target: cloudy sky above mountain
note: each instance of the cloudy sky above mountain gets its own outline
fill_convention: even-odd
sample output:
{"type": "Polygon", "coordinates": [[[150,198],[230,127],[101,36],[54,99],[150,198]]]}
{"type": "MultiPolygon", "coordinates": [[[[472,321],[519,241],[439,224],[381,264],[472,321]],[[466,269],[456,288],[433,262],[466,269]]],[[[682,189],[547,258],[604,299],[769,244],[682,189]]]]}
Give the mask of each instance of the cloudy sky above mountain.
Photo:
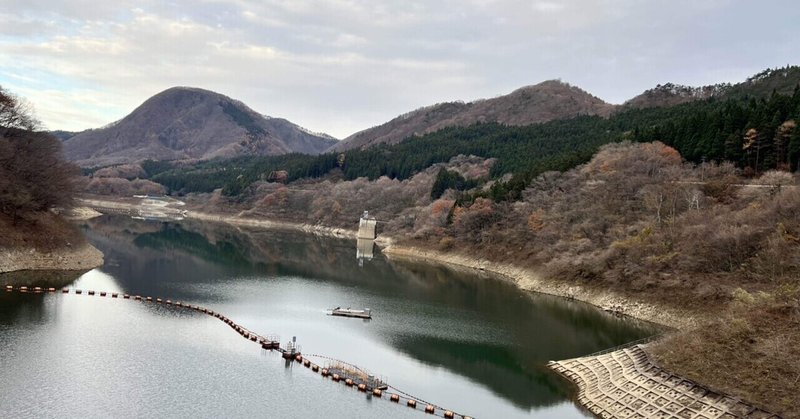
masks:
{"type": "Polygon", "coordinates": [[[340,138],[421,106],[444,101],[491,97],[554,77],[583,88],[608,102],[619,103],[655,85],[669,81],[694,85],[741,80],[765,68],[800,63],[800,8],[794,0],[776,1],[677,0],[657,1],[618,0],[532,1],[480,0],[427,1],[331,0],[326,1],[102,0],[0,0],[0,85],[30,100],[47,128],[75,130],[101,126],[121,118],[153,94],[176,85],[203,87],[242,100],[259,112],[288,119],[315,131],[324,131],[340,138]]]}

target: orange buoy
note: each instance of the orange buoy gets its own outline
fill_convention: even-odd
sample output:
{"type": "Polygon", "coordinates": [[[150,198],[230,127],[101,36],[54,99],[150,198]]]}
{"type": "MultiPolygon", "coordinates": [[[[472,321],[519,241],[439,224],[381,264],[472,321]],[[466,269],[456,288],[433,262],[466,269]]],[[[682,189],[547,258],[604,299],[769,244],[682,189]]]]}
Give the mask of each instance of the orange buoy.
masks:
{"type": "Polygon", "coordinates": [[[353,380],[348,378],[348,379],[345,380],[345,384],[350,387],[352,387],[354,383],[353,384],[353,380]]]}
{"type": "Polygon", "coordinates": [[[445,411],[444,413],[444,417],[448,419],[450,419],[454,418],[454,413],[451,411],[445,411]]]}
{"type": "Polygon", "coordinates": [[[335,383],[336,382],[340,381],[340,376],[338,374],[334,374],[332,375],[332,379],[335,383]]]}
{"type": "Polygon", "coordinates": [[[125,299],[129,299],[130,297],[130,295],[128,294],[124,294],[123,297],[125,299]]]}
{"type": "Polygon", "coordinates": [[[413,399],[409,399],[407,402],[407,406],[414,408],[416,408],[417,402],[414,400],[413,399]]]}
{"type": "Polygon", "coordinates": [[[103,297],[104,297],[108,294],[104,291],[102,291],[101,293],[100,291],[100,296],[103,297]]]}
{"type": "Polygon", "coordinates": [[[435,411],[435,407],[429,404],[425,408],[425,412],[431,414],[433,414],[435,411]]]}
{"type": "Polygon", "coordinates": [[[52,293],[56,291],[56,289],[52,287],[50,287],[49,289],[48,287],[48,292],[52,293]]]}
{"type": "Polygon", "coordinates": [[[373,390],[373,395],[377,397],[382,397],[382,392],[381,390],[376,388],[376,389],[373,390]]]}
{"type": "Polygon", "coordinates": [[[390,400],[393,402],[398,403],[400,399],[399,395],[395,394],[393,394],[390,396],[390,400]]]}

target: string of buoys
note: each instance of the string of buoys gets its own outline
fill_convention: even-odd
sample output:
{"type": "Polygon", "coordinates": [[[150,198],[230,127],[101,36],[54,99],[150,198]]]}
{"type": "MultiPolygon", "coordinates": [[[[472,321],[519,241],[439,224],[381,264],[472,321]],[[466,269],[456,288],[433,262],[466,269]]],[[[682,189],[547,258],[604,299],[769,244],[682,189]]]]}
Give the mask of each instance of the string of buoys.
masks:
{"type": "MultiPolygon", "coordinates": [[[[388,395],[391,402],[400,403],[402,398],[406,398],[406,405],[416,410],[419,401],[424,404],[424,412],[450,419],[458,418],[465,419],[474,419],[469,416],[457,414],[450,410],[445,409],[403,392],[394,387],[387,385],[380,388],[369,388],[366,383],[357,382],[350,378],[345,378],[340,375],[318,365],[307,358],[309,356],[331,360],[350,367],[366,374],[364,370],[357,366],[337,359],[317,354],[308,355],[304,357],[301,353],[289,352],[280,347],[280,338],[274,335],[262,336],[243,327],[222,314],[203,307],[170,300],[148,296],[122,294],[122,299],[126,299],[181,308],[185,308],[209,315],[223,322],[232,328],[244,338],[257,343],[265,350],[275,350],[280,351],[285,359],[294,361],[301,364],[315,373],[319,373],[324,378],[330,377],[332,381],[340,383],[343,379],[346,386],[355,388],[371,397],[383,398],[384,395],[388,395]],[[389,393],[388,388],[396,391],[389,393]]],[[[48,293],[53,294],[57,292],[56,288],[31,287],[23,286],[15,287],[7,284],[4,289],[8,292],[32,293],[37,294],[48,293]]],[[[116,292],[109,293],[104,291],[87,290],[85,295],[118,298],[120,294],[116,292]]],[[[82,295],[84,290],[78,289],[61,288],[61,294],[69,294],[82,295]]]]}

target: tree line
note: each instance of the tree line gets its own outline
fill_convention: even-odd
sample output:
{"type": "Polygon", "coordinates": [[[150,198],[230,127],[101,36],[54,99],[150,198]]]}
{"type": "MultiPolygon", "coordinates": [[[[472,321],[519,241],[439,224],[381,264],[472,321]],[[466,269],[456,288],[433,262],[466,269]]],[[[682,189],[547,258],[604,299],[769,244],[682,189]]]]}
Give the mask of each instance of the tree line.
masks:
{"type": "Polygon", "coordinates": [[[153,180],[178,193],[208,192],[221,187],[226,195],[237,196],[246,193],[253,182],[268,179],[271,172],[286,170],[288,182],[306,178],[319,178],[334,174],[347,180],[363,177],[373,180],[383,176],[403,181],[434,164],[446,162],[458,155],[471,155],[498,159],[489,176],[494,180],[513,173],[511,180],[496,183],[489,191],[479,193],[496,201],[517,199],[533,178],[546,171],[563,171],[585,162],[604,144],[626,140],[637,142],[660,141],[678,150],[687,160],[699,163],[705,161],[732,161],[747,174],[755,175],[770,169],[797,170],[800,159],[800,130],[795,128],[800,116],[800,88],[796,87],[791,94],[774,93],[760,98],[746,95],[724,99],[713,98],[667,107],[622,110],[608,118],[584,116],[527,126],[508,126],[497,123],[479,123],[464,127],[450,127],[425,135],[412,137],[393,145],[382,144],[365,149],[313,156],[298,154],[253,157],[249,156],[210,161],[184,166],[167,162],[146,162],[143,166],[153,180]]]}
{"type": "Polygon", "coordinates": [[[77,167],[64,159],[61,150],[61,141],[49,134],[38,130],[39,125],[25,101],[0,87],[0,215],[10,219],[13,225],[38,213],[44,212],[54,207],[69,207],[72,203],[75,180],[79,172],[77,167]]]}

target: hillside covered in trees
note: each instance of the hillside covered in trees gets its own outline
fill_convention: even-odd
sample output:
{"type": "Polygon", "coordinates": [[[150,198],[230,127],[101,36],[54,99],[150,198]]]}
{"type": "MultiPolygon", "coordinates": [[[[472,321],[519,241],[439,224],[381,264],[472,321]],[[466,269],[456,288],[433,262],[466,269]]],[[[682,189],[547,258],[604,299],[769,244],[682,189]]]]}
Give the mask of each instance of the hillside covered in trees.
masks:
{"type": "Polygon", "coordinates": [[[284,182],[329,177],[352,180],[362,177],[372,180],[385,176],[403,181],[437,163],[443,163],[461,154],[497,159],[488,179],[499,180],[487,194],[496,201],[519,198],[521,192],[537,174],[553,170],[563,171],[585,162],[604,144],[626,140],[637,142],[660,141],[678,150],[684,158],[694,163],[730,161],[750,176],[772,169],[796,171],[800,160],[800,130],[796,129],[800,114],[800,90],[796,86],[790,94],[771,93],[766,97],[758,98],[746,95],[722,100],[715,98],[694,101],[674,106],[624,110],[609,117],[585,116],[520,127],[491,123],[481,123],[466,127],[447,128],[419,137],[412,137],[396,145],[383,144],[365,149],[311,156],[298,154],[263,157],[247,157],[199,162],[165,162],[147,161],[141,164],[141,176],[163,185],[171,193],[209,192],[220,187],[228,196],[239,196],[249,191],[254,182],[276,180],[284,182]]]}
{"type": "Polygon", "coordinates": [[[714,322],[700,330],[679,335],[680,342],[657,353],[675,371],[793,418],[798,412],[792,391],[794,378],[800,373],[795,350],[800,346],[800,294],[796,278],[800,271],[800,190],[796,176],[783,171],[768,171],[755,178],[741,176],[743,171],[730,162],[689,163],[673,148],[659,142],[641,143],[624,142],[605,145],[586,163],[564,172],[548,171],[535,176],[515,200],[494,200],[480,195],[466,201],[462,189],[473,187],[471,194],[492,189],[488,179],[499,160],[460,156],[434,165],[403,180],[384,176],[371,181],[364,176],[351,181],[331,179],[290,183],[257,181],[248,193],[233,197],[217,192],[186,197],[190,209],[228,216],[354,228],[364,208],[381,220],[380,233],[405,246],[428,249],[492,263],[529,269],[547,281],[603,292],[615,292],[631,301],[681,309],[686,316],[714,322]]]}
{"type": "Polygon", "coordinates": [[[49,134],[37,130],[39,124],[24,101],[0,87],[0,232],[0,248],[27,248],[52,249],[69,242],[78,243],[83,240],[80,232],[50,211],[54,208],[68,208],[72,205],[76,182],[79,172],[78,168],[63,158],[60,141],[49,134]]]}

